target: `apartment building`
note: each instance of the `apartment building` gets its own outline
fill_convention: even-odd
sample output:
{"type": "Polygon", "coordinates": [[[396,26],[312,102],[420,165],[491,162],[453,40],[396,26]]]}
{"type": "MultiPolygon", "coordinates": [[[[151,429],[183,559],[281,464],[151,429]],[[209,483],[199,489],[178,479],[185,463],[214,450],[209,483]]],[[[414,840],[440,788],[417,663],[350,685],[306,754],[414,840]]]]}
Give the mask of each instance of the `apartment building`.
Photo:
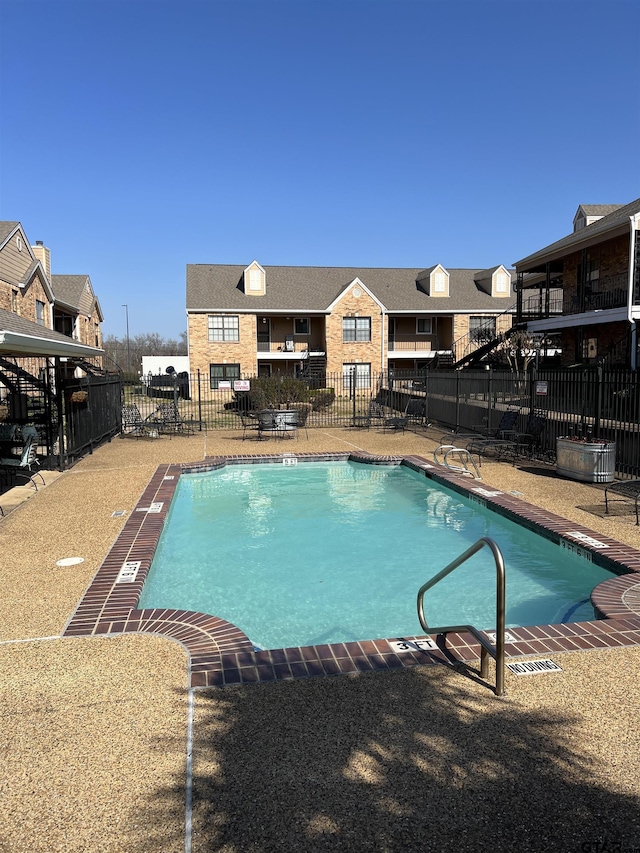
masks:
{"type": "Polygon", "coordinates": [[[51,251],[41,242],[31,245],[20,222],[0,222],[0,353],[5,357],[38,357],[59,356],[71,359],[92,359],[96,365],[100,366],[102,340],[101,325],[103,318],[100,306],[88,275],[51,275],[51,251]]]}
{"type": "Polygon", "coordinates": [[[351,375],[355,369],[360,387],[367,387],[367,377],[384,370],[420,370],[433,366],[435,358],[458,364],[472,351],[510,329],[515,308],[510,270],[502,264],[487,270],[449,269],[440,264],[424,269],[266,266],[255,260],[247,265],[191,264],[187,266],[186,303],[191,371],[199,371],[210,378],[211,387],[246,376],[279,374],[320,379],[327,374],[351,375]]]}
{"type": "Polygon", "coordinates": [[[640,288],[640,198],[626,205],[580,205],[574,217],[572,233],[516,262],[517,288],[516,322],[534,334],[558,333],[562,343],[562,360],[564,365],[605,363],[614,366],[637,368],[639,356],[640,288]]]}

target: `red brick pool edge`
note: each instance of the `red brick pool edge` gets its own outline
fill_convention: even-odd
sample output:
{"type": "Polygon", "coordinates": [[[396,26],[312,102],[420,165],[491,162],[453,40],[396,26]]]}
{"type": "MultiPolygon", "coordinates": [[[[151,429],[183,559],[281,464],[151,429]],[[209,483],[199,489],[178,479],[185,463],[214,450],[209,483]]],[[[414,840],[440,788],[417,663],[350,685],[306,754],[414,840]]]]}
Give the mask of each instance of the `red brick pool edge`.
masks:
{"type": "Polygon", "coordinates": [[[310,453],[213,457],[191,464],[159,466],[67,624],[62,636],[90,636],[140,632],[160,635],[181,642],[189,654],[191,687],[208,687],[401,668],[429,664],[462,664],[480,660],[480,646],[468,632],[435,637],[435,648],[418,648],[424,635],[258,651],[239,628],[213,615],[174,609],[137,609],[139,597],[153,558],[180,475],[188,471],[215,470],[229,464],[282,464],[284,458],[296,457],[300,461],[356,461],[380,465],[403,464],[569,549],[581,551],[596,563],[621,573],[597,586],[590,597],[598,617],[597,621],[510,628],[506,651],[507,658],[640,645],[640,551],[526,502],[511,494],[490,488],[440,467],[419,456],[380,456],[346,453],[310,453]]]}

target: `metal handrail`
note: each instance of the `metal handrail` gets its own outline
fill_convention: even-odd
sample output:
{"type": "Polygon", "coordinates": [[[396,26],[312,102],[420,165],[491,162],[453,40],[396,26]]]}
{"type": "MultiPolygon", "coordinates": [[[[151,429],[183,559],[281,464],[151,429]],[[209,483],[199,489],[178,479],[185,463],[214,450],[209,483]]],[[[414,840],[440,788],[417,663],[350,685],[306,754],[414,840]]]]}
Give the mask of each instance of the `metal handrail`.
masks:
{"type": "Polygon", "coordinates": [[[472,455],[467,449],[448,444],[442,444],[437,447],[434,452],[434,462],[439,465],[442,465],[455,473],[468,474],[478,480],[482,479],[477,466],[472,455]],[[453,461],[449,461],[449,456],[452,454],[457,457],[459,464],[454,464],[453,461]],[[439,452],[443,452],[443,458],[441,463],[438,457],[439,452]]]}
{"type": "Polygon", "coordinates": [[[505,646],[505,617],[506,585],[504,559],[496,542],[488,537],[483,537],[421,587],[417,596],[417,607],[419,621],[426,634],[443,634],[467,631],[481,644],[481,677],[486,679],[488,675],[488,656],[493,657],[496,662],[496,683],[495,692],[497,696],[502,696],[504,692],[505,646]],[[494,557],[496,568],[496,644],[494,648],[485,636],[473,626],[467,625],[436,627],[429,628],[424,615],[424,596],[427,591],[484,547],[489,547],[494,557]]]}

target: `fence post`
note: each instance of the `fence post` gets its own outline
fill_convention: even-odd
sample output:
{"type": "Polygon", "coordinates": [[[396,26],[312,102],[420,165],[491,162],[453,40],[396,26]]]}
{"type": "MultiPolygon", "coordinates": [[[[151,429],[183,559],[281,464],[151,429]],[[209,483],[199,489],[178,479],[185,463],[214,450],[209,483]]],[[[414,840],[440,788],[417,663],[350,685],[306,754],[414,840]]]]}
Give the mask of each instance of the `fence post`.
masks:
{"type": "Polygon", "coordinates": [[[198,367],[197,374],[198,398],[198,412],[199,428],[202,432],[202,410],[201,387],[201,377],[200,370],[198,367]]]}
{"type": "Polygon", "coordinates": [[[350,391],[352,399],[352,412],[353,422],[355,425],[356,411],[356,369],[354,366],[351,370],[350,381],[350,391]]]}
{"type": "MultiPolygon", "coordinates": [[[[493,387],[493,370],[490,364],[488,369],[487,384],[487,403],[488,407],[487,420],[487,429],[491,430],[492,425],[491,418],[492,403],[493,387]]],[[[495,409],[495,399],[493,402],[493,406],[495,409]]]]}
{"type": "Polygon", "coordinates": [[[603,401],[603,372],[602,365],[598,364],[596,372],[597,382],[595,399],[596,403],[596,407],[594,415],[594,437],[599,439],[601,431],[601,424],[603,401]]]}
{"type": "Polygon", "coordinates": [[[459,369],[456,373],[456,392],[455,415],[455,428],[456,434],[460,429],[460,373],[459,369]]]}

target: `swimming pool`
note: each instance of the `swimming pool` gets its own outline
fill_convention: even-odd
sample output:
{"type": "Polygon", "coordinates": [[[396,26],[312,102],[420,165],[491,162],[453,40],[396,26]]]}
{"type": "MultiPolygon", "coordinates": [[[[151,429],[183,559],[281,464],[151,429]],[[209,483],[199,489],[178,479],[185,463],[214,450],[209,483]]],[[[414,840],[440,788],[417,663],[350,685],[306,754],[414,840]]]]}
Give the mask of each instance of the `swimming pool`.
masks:
{"type": "MultiPolygon", "coordinates": [[[[355,462],[305,462],[299,465],[235,465],[219,471],[182,475],[138,607],[164,607],[212,613],[238,626],[257,645],[267,649],[385,637],[400,637],[420,633],[414,602],[418,588],[481,536],[492,536],[503,550],[507,571],[507,625],[516,626],[593,619],[588,599],[592,587],[613,574],[403,466],[368,465],[355,462]]],[[[434,589],[425,602],[430,624],[472,624],[481,629],[495,628],[495,567],[488,551],[481,552],[434,589]]]]}

